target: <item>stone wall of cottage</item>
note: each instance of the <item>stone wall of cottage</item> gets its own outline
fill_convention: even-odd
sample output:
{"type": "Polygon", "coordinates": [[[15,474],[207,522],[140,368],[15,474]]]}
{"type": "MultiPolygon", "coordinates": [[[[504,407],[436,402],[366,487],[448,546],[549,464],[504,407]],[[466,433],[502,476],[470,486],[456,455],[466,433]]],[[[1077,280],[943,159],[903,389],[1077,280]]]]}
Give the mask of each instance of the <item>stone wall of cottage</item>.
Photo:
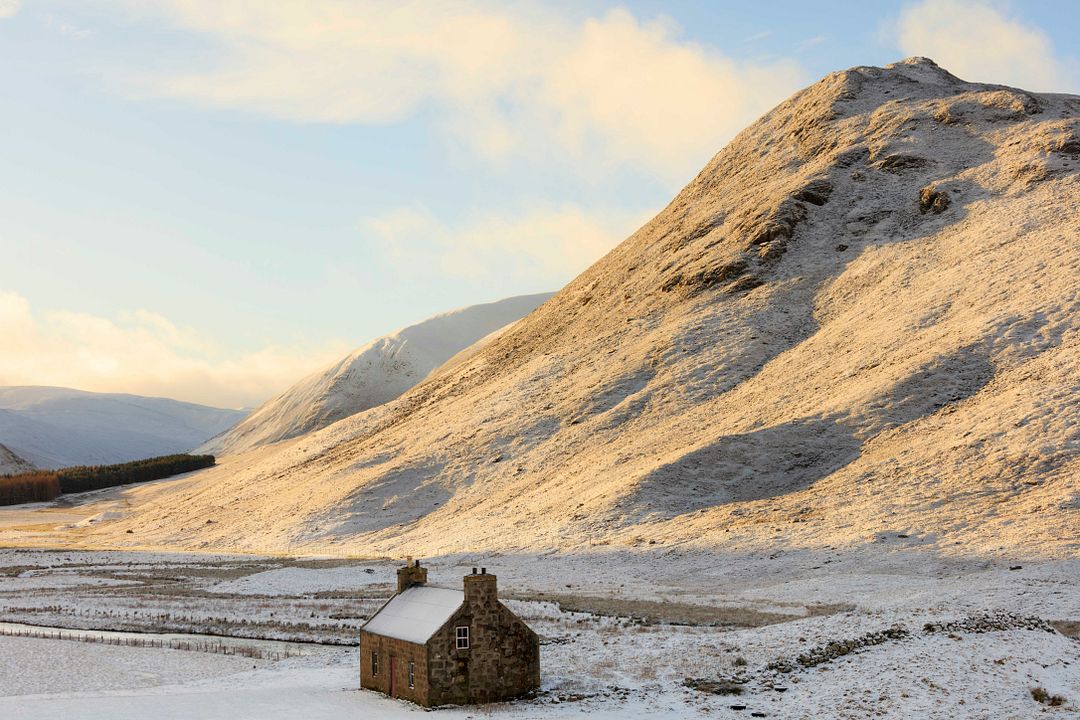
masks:
{"type": "Polygon", "coordinates": [[[385,637],[361,631],[360,640],[360,662],[361,688],[375,690],[399,698],[405,699],[424,706],[430,706],[428,652],[425,646],[397,639],[385,637]],[[408,680],[408,662],[414,662],[414,687],[410,688],[408,680]],[[372,656],[373,652],[378,654],[378,673],[374,672],[372,656]],[[394,675],[393,691],[391,694],[391,670],[392,666],[394,675]]]}
{"type": "Polygon", "coordinates": [[[508,700],[538,689],[540,684],[539,638],[533,631],[495,598],[493,591],[478,602],[468,602],[427,642],[430,696],[430,705],[483,703],[508,700]],[[456,628],[464,625],[470,627],[470,647],[466,650],[456,649],[456,628]]]}

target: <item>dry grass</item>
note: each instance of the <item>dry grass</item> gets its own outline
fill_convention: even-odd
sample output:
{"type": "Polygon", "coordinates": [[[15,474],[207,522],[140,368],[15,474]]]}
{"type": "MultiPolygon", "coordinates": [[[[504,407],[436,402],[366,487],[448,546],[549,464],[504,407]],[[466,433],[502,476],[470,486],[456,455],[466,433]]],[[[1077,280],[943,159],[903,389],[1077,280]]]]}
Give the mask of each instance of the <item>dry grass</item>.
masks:
{"type": "Polygon", "coordinates": [[[1049,621],[1050,625],[1061,634],[1074,639],[1080,639],[1080,621],[1074,620],[1060,620],[1056,621],[1049,621]]]}
{"type": "Polygon", "coordinates": [[[1044,687],[1031,687],[1030,692],[1033,699],[1041,704],[1053,707],[1059,707],[1065,704],[1065,697],[1058,695],[1051,695],[1044,687]]]}

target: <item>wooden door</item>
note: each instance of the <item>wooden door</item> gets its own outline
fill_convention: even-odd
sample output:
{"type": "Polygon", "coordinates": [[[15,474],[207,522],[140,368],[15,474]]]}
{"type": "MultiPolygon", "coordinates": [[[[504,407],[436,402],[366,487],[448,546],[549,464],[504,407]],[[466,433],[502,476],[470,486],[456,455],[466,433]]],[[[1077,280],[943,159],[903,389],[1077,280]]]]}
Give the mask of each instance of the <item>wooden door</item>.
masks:
{"type": "Polygon", "coordinates": [[[389,660],[389,693],[390,697],[395,697],[396,675],[396,657],[391,653],[389,660]]]}

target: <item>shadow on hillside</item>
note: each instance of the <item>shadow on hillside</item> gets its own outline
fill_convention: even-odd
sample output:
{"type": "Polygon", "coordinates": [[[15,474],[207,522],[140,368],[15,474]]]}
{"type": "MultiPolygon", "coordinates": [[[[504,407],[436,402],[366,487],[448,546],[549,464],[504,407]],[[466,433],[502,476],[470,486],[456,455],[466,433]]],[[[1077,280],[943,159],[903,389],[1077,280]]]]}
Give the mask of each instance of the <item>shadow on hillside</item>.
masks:
{"type": "Polygon", "coordinates": [[[869,438],[884,429],[912,422],[976,394],[995,376],[986,343],[976,343],[936,359],[903,378],[868,405],[857,420],[838,416],[808,417],[747,433],[722,436],[650,472],[638,482],[624,507],[635,521],[648,517],[671,517],[723,504],[761,500],[804,490],[861,456],[862,442],[855,432],[869,438]]]}
{"type": "Polygon", "coordinates": [[[935,358],[895,384],[889,390],[868,403],[862,411],[864,434],[876,433],[886,428],[898,426],[932,414],[947,405],[961,401],[977,393],[994,377],[995,368],[989,357],[990,343],[985,341],[963,347],[954,352],[935,358]]]}
{"type": "Polygon", "coordinates": [[[451,492],[435,480],[445,467],[445,463],[428,463],[395,469],[354,491],[341,505],[334,508],[336,523],[329,534],[346,535],[378,531],[395,525],[411,523],[434,511],[451,497],[451,492]]]}
{"type": "Polygon", "coordinates": [[[801,490],[844,466],[858,457],[861,445],[848,428],[838,423],[836,417],[805,418],[748,433],[724,436],[652,471],[636,485],[628,511],[639,519],[648,516],[672,517],[721,504],[759,500],[801,490]]]}

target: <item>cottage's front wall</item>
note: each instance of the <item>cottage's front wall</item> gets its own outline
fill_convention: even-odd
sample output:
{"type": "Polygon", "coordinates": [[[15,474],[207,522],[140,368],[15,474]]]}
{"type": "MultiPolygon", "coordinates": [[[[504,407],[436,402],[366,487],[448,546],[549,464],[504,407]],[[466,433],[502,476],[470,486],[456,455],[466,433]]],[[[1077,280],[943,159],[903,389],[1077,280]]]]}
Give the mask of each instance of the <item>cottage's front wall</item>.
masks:
{"type": "Polygon", "coordinates": [[[430,705],[486,703],[512,699],[540,687],[539,638],[525,623],[497,600],[482,605],[465,605],[427,641],[430,697],[430,705]],[[470,649],[456,650],[456,628],[463,625],[470,627],[470,649]]]}
{"type": "Polygon", "coordinates": [[[361,631],[360,648],[361,687],[408,700],[423,706],[430,706],[427,653],[425,646],[361,631]],[[408,681],[408,662],[414,662],[414,687],[410,689],[408,681]],[[373,673],[372,652],[378,653],[378,674],[373,673]],[[391,666],[394,674],[393,693],[391,693],[391,666]]]}

